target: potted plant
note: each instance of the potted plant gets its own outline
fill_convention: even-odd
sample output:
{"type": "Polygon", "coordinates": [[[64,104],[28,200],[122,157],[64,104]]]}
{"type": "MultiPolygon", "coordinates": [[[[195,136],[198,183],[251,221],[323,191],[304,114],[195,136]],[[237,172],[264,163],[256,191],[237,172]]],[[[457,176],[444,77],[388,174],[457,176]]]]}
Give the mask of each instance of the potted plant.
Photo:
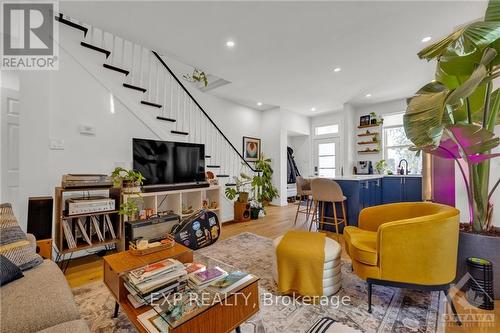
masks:
{"type": "Polygon", "coordinates": [[[115,187],[121,187],[123,193],[136,193],[141,192],[140,187],[145,179],[141,173],[137,171],[131,170],[127,170],[121,167],[116,167],[111,174],[111,177],[114,183],[115,187]]]}
{"type": "Polygon", "coordinates": [[[234,187],[226,187],[225,192],[226,197],[230,200],[234,200],[236,197],[238,202],[243,203],[247,203],[249,196],[249,188],[252,181],[251,177],[241,172],[240,177],[233,177],[235,183],[234,187]]]}
{"type": "Polygon", "coordinates": [[[191,74],[187,74],[183,75],[183,77],[186,81],[191,82],[196,84],[200,87],[206,87],[208,84],[208,80],[207,76],[205,72],[197,68],[195,68],[191,74]]]}
{"type": "Polygon", "coordinates": [[[252,182],[252,186],[255,190],[256,194],[256,199],[260,202],[265,206],[266,206],[275,198],[279,197],[278,191],[276,187],[272,184],[272,180],[273,170],[271,166],[272,159],[268,158],[265,158],[262,153],[259,158],[255,163],[255,167],[258,171],[257,175],[253,177],[252,182]]]}
{"type": "Polygon", "coordinates": [[[260,213],[263,209],[262,203],[254,199],[250,201],[250,211],[251,219],[255,220],[259,218],[259,215],[260,213]]]}
{"type": "Polygon", "coordinates": [[[385,160],[383,159],[382,159],[375,164],[375,168],[378,174],[384,174],[388,166],[385,160]]]}
{"type": "Polygon", "coordinates": [[[500,139],[494,135],[495,125],[499,123],[500,89],[493,89],[493,80],[500,76],[500,1],[490,1],[483,20],[474,22],[461,27],[456,31],[419,52],[420,59],[437,60],[437,67],[435,79],[423,87],[409,100],[404,120],[405,133],[417,149],[444,158],[450,158],[455,160],[466,186],[469,216],[467,223],[461,224],[457,270],[457,281],[465,274],[465,258],[475,256],[493,261],[495,298],[500,300],[500,231],[493,227],[492,215],[493,209],[492,196],[500,180],[490,186],[490,159],[500,156],[490,151],[500,144],[500,139]]]}
{"type": "Polygon", "coordinates": [[[384,120],[382,117],[378,116],[377,116],[375,112],[370,112],[370,120],[371,124],[376,125],[382,125],[384,120]]]}
{"type": "Polygon", "coordinates": [[[121,203],[119,210],[119,214],[123,216],[126,216],[129,221],[133,221],[138,219],[139,214],[140,210],[139,205],[142,201],[142,200],[141,196],[137,198],[130,198],[125,202],[121,203]]]}

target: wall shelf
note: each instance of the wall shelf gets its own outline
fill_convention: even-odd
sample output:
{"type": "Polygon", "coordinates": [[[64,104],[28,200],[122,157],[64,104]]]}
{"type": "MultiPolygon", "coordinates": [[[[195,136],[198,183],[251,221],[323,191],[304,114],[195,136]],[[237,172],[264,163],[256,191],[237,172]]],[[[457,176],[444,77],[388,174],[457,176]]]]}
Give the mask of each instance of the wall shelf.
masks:
{"type": "Polygon", "coordinates": [[[373,133],[365,133],[356,135],[359,137],[372,136],[377,136],[380,134],[377,132],[373,133]]]}
{"type": "Polygon", "coordinates": [[[359,142],[356,144],[360,145],[373,144],[378,144],[381,142],[377,141],[372,141],[374,142],[359,142]]]}
{"type": "Polygon", "coordinates": [[[358,151],[358,154],[378,154],[381,152],[378,150],[374,151],[358,151]]]}
{"type": "Polygon", "coordinates": [[[375,124],[377,125],[370,125],[358,126],[358,130],[359,129],[369,128],[380,127],[380,124],[375,124]]]}

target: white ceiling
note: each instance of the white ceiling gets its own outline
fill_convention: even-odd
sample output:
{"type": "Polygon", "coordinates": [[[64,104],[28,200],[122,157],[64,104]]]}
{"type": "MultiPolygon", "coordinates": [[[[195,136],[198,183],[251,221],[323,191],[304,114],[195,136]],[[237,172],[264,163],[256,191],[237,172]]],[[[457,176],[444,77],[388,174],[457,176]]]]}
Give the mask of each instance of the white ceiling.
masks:
{"type": "Polygon", "coordinates": [[[410,1],[286,2],[180,2],[154,1],[70,2],[60,2],[61,12],[120,36],[137,42],[230,81],[228,85],[215,89],[211,93],[257,108],[258,100],[266,105],[275,105],[308,115],[339,109],[346,102],[365,104],[406,97],[433,78],[434,64],[417,59],[416,54],[425,44],[420,41],[424,36],[432,36],[434,40],[450,32],[456,26],[483,16],[487,2],[446,1],[442,2],[410,1]],[[233,49],[228,49],[224,44],[230,38],[237,44],[233,49]],[[337,73],[332,72],[335,67],[343,68],[337,73]],[[372,94],[371,98],[364,97],[368,93],[372,94]]]}

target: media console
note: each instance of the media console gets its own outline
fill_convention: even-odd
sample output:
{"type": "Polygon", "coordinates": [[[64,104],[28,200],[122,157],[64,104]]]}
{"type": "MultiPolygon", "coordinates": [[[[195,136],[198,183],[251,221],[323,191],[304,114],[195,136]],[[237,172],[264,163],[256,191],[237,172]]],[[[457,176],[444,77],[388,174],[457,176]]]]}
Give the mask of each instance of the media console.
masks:
{"type": "Polygon", "coordinates": [[[199,182],[181,183],[171,184],[151,185],[147,185],[142,187],[142,191],[145,193],[159,192],[166,191],[171,191],[188,189],[199,188],[203,188],[210,187],[210,184],[208,182],[204,181],[205,182],[199,182]]]}

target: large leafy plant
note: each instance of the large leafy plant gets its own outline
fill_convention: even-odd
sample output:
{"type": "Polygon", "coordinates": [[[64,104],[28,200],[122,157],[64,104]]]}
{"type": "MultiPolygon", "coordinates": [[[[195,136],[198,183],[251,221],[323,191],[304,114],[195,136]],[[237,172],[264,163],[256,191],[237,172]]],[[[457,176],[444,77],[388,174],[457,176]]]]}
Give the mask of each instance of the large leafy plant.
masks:
{"type": "Polygon", "coordinates": [[[253,177],[252,181],[252,185],[254,189],[256,198],[260,202],[266,201],[269,202],[279,196],[277,188],[272,184],[272,180],[273,170],[271,166],[272,159],[266,158],[262,154],[259,158],[255,163],[255,168],[259,171],[257,175],[253,177]]]}
{"type": "Polygon", "coordinates": [[[461,27],[449,35],[419,52],[420,59],[437,60],[436,79],[423,87],[409,100],[404,120],[405,133],[418,149],[445,158],[451,158],[456,161],[466,184],[469,207],[470,222],[475,232],[486,231],[492,227],[492,206],[491,197],[500,180],[489,190],[490,176],[490,159],[500,155],[491,153],[491,150],[500,144],[500,138],[494,136],[494,127],[499,122],[500,90],[493,88],[493,82],[500,74],[500,0],[489,1],[484,19],[461,27]]]}

